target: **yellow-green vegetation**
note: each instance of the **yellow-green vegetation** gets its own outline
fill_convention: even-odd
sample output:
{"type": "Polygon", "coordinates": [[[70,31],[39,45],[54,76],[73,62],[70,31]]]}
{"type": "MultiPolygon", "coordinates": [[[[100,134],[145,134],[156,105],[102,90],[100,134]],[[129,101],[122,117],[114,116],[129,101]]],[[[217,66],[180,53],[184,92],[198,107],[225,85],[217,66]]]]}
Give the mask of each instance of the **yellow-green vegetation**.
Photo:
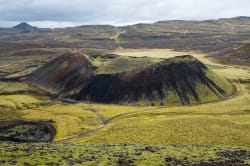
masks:
{"type": "Polygon", "coordinates": [[[25,92],[29,90],[30,90],[30,88],[28,84],[17,82],[0,82],[0,94],[11,94],[16,93],[20,91],[25,92]]]}
{"type": "Polygon", "coordinates": [[[97,143],[127,143],[150,144],[160,144],[201,145],[236,145],[241,146],[250,145],[250,107],[249,103],[250,99],[250,95],[249,91],[245,85],[238,85],[241,87],[240,94],[232,98],[227,100],[204,104],[200,105],[167,107],[158,108],[146,111],[143,113],[129,115],[120,118],[107,125],[104,129],[93,135],[79,140],[80,142],[97,143]]]}
{"type": "Polygon", "coordinates": [[[25,68],[24,64],[25,65],[30,66],[35,63],[42,64],[46,62],[50,59],[52,58],[44,57],[45,58],[37,57],[30,57],[23,59],[25,58],[19,57],[15,57],[15,63],[13,63],[13,58],[3,59],[1,59],[0,64],[0,69],[1,71],[10,72],[15,72],[26,69],[25,68]]]}
{"type": "Polygon", "coordinates": [[[25,108],[33,104],[39,103],[40,101],[40,100],[30,95],[3,95],[5,96],[0,96],[0,105],[2,106],[11,107],[16,110],[25,108]]]}
{"type": "Polygon", "coordinates": [[[33,87],[32,87],[25,83],[11,82],[0,82],[0,110],[4,111],[7,110],[19,110],[36,107],[39,104],[48,100],[48,97],[44,96],[40,96],[43,94],[41,92],[37,91],[34,90],[33,87]]]}
{"type": "Polygon", "coordinates": [[[169,58],[182,55],[187,55],[190,53],[188,52],[179,52],[168,49],[118,49],[113,52],[112,53],[125,56],[143,57],[147,57],[162,58],[169,58]]]}
{"type": "Polygon", "coordinates": [[[49,106],[43,106],[36,109],[30,109],[22,111],[25,115],[24,114],[23,118],[29,120],[51,120],[55,121],[55,126],[57,130],[57,135],[56,133],[55,141],[56,141],[68,138],[98,127],[101,123],[101,121],[97,118],[96,114],[93,113],[89,111],[85,108],[80,105],[64,104],[60,103],[49,106]]]}
{"type": "MultiPolygon", "coordinates": [[[[225,95],[226,94],[230,96],[236,93],[237,93],[237,89],[233,83],[232,83],[224,77],[223,76],[219,76],[214,72],[210,70],[207,71],[209,72],[206,72],[207,77],[211,80],[213,80],[215,84],[219,86],[219,87],[225,91],[225,95]]],[[[196,88],[197,93],[200,95],[200,99],[202,99],[203,103],[210,102],[212,102],[218,100],[218,96],[215,94],[220,94],[216,88],[212,89],[217,93],[211,93],[209,88],[206,86],[198,85],[196,88]]],[[[221,99],[223,100],[223,96],[219,95],[222,97],[221,99]]]]}
{"type": "Polygon", "coordinates": [[[7,120],[12,120],[21,119],[23,114],[23,113],[12,110],[6,109],[8,110],[4,109],[5,110],[1,109],[0,110],[0,120],[4,120],[2,121],[7,120]]]}
{"type": "Polygon", "coordinates": [[[47,62],[59,54],[68,50],[70,49],[65,48],[55,48],[51,49],[43,48],[34,48],[30,49],[14,49],[10,51],[6,52],[1,52],[0,55],[1,55],[0,59],[0,71],[6,72],[10,74],[11,77],[16,77],[30,73],[32,71],[39,66],[47,62]]]}
{"type": "Polygon", "coordinates": [[[203,62],[205,64],[209,66],[209,68],[214,67],[218,68],[219,67],[226,67],[226,65],[219,64],[212,61],[206,57],[207,55],[207,54],[197,51],[184,51],[186,52],[181,51],[177,51],[169,49],[118,49],[112,52],[112,53],[125,56],[142,57],[147,56],[145,57],[160,58],[171,58],[176,56],[185,55],[191,55],[203,62]]]}
{"type": "Polygon", "coordinates": [[[156,109],[156,107],[137,107],[129,106],[115,105],[111,105],[105,104],[107,105],[101,104],[80,104],[86,107],[89,107],[94,109],[101,115],[106,119],[108,119],[121,114],[127,113],[131,113],[139,111],[146,110],[156,109]]]}
{"type": "MultiPolygon", "coordinates": [[[[242,116],[232,116],[233,122],[230,118],[230,115],[220,115],[222,116],[215,115],[185,115],[185,113],[178,115],[177,114],[173,115],[166,115],[166,113],[155,115],[149,114],[123,118],[125,119],[118,120],[109,125],[101,131],[87,138],[86,138],[84,142],[93,143],[109,144],[114,143],[121,144],[125,143],[146,144],[155,144],[159,145],[164,144],[187,145],[220,145],[235,146],[233,145],[241,146],[250,145],[250,124],[245,121],[250,118],[248,114],[241,120],[242,116]]],[[[245,113],[244,111],[241,113],[245,113]]]]}
{"type": "Polygon", "coordinates": [[[127,71],[138,68],[147,66],[148,65],[159,62],[162,60],[158,58],[153,58],[145,57],[137,58],[121,56],[121,57],[114,58],[113,60],[106,61],[106,62],[104,61],[102,65],[98,68],[97,72],[100,74],[104,74],[117,73],[127,71]]]}
{"type": "Polygon", "coordinates": [[[57,130],[57,134],[54,140],[64,139],[95,128],[99,126],[101,122],[95,114],[86,109],[86,105],[63,104],[59,102],[50,101],[48,97],[44,96],[41,96],[41,92],[37,91],[34,91],[34,87],[26,83],[10,82],[0,82],[0,110],[1,120],[21,119],[28,120],[52,120],[56,122],[54,124],[57,130]],[[35,95],[39,93],[39,96],[35,95]]]}
{"type": "MultiPolygon", "coordinates": [[[[1,96],[16,95],[28,95],[36,97],[36,98],[45,100],[49,98],[49,97],[45,95],[45,90],[44,90],[41,88],[29,83],[25,82],[9,82],[0,81],[0,94],[1,96]]],[[[49,90],[51,89],[46,89],[46,91],[49,91],[49,93],[53,93],[49,90]]]]}
{"type": "Polygon", "coordinates": [[[1,143],[0,154],[0,164],[3,165],[66,165],[101,165],[105,166],[128,165],[138,165],[142,166],[151,165],[186,165],[199,164],[230,165],[230,163],[241,164],[249,164],[249,158],[250,148],[222,147],[184,146],[160,146],[138,145],[87,145],[81,144],[77,145],[67,144],[33,144],[35,143],[25,144],[1,143]]]}

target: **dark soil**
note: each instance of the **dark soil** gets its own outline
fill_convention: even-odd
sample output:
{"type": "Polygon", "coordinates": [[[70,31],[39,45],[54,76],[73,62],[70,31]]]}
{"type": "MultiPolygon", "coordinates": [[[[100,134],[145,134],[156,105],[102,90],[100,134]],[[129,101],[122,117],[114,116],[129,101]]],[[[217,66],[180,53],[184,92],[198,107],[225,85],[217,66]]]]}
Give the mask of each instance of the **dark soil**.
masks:
{"type": "Polygon", "coordinates": [[[52,121],[28,121],[17,120],[13,121],[1,121],[0,124],[0,141],[22,142],[48,142],[52,141],[56,133],[56,129],[52,126],[52,121]]]}

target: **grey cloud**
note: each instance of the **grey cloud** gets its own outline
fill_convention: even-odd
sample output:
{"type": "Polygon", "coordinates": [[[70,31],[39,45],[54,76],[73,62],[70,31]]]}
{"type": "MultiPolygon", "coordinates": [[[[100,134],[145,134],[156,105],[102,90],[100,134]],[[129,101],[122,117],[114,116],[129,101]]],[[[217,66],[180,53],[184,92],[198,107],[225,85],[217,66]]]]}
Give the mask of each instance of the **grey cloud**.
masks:
{"type": "Polygon", "coordinates": [[[242,15],[249,16],[250,12],[249,8],[250,4],[250,0],[17,0],[0,0],[1,5],[0,8],[0,26],[8,26],[15,23],[25,21],[44,27],[48,26],[53,27],[61,27],[74,25],[87,24],[125,24],[139,22],[151,22],[161,20],[183,19],[196,20],[238,16],[242,15]]]}

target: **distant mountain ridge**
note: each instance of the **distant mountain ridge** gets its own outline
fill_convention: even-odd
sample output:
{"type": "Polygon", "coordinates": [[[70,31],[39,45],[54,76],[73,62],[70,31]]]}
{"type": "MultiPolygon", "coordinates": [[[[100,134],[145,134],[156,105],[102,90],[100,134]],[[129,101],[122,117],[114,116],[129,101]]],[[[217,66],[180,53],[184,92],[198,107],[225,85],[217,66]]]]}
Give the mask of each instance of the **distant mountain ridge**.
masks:
{"type": "MultiPolygon", "coordinates": [[[[249,43],[250,35],[250,17],[240,16],[241,17],[226,18],[197,21],[180,20],[172,21],[161,21],[154,23],[129,25],[129,26],[92,25],[78,26],[74,27],[49,29],[41,28],[38,29],[26,23],[22,23],[12,28],[0,28],[0,51],[4,52],[7,50],[11,51],[18,48],[25,49],[46,47],[44,48],[62,48],[91,49],[112,50],[120,48],[139,49],[145,48],[152,49],[173,49],[179,51],[196,50],[211,54],[228,50],[234,47],[240,43],[249,43]],[[27,34],[22,32],[29,32],[27,34]]],[[[247,60],[249,64],[249,58],[243,58],[246,56],[233,56],[238,58],[241,62],[247,60]]]]}
{"type": "Polygon", "coordinates": [[[14,29],[26,31],[33,31],[39,29],[37,27],[29,25],[29,24],[24,22],[22,23],[21,23],[11,28],[13,28],[14,29]]]}

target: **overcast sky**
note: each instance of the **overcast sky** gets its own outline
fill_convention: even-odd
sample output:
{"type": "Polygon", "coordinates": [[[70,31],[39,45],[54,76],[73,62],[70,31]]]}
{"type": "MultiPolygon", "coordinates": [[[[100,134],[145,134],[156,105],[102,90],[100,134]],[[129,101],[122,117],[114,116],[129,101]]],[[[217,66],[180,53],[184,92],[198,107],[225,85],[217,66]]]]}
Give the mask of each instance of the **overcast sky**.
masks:
{"type": "Polygon", "coordinates": [[[140,22],[153,22],[161,20],[173,20],[177,19],[188,20],[198,20],[233,17],[238,16],[250,16],[250,0],[0,0],[0,27],[7,27],[12,26],[20,22],[26,22],[39,27],[61,27],[81,25],[92,24],[102,24],[123,25],[132,24],[140,22]]]}

